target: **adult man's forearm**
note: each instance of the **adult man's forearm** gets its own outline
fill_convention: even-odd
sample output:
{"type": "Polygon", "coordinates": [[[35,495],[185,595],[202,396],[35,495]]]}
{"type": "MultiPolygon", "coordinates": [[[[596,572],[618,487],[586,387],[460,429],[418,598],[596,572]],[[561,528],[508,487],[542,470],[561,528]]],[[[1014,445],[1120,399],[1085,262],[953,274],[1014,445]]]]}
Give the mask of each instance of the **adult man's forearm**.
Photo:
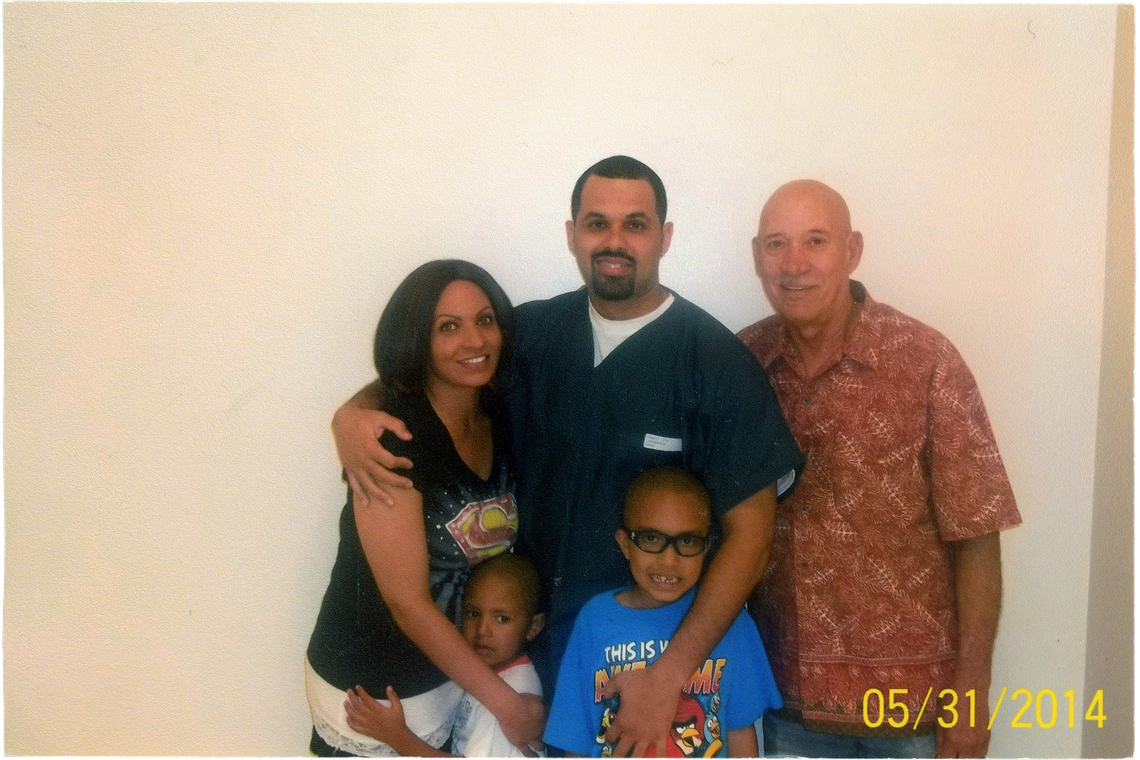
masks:
{"type": "Polygon", "coordinates": [[[954,554],[955,590],[958,615],[958,655],[956,673],[984,675],[988,678],[992,668],[992,656],[1000,614],[1002,590],[1000,543],[999,533],[995,532],[957,542],[953,544],[954,554]]]}
{"type": "Polygon", "coordinates": [[[411,435],[402,421],[378,410],[383,387],[379,378],[362,389],[337,409],[331,424],[337,455],[356,500],[364,504],[375,500],[390,506],[394,504],[391,489],[406,489],[413,485],[408,478],[397,474],[392,470],[409,468],[414,464],[404,457],[395,457],[380,444],[379,440],[386,430],[405,440],[411,440],[411,435]]]}
{"type": "Polygon", "coordinates": [[[345,405],[351,405],[362,409],[375,410],[379,408],[379,401],[383,387],[382,381],[377,378],[357,392],[347,401],[345,405]]]}
{"type": "Polygon", "coordinates": [[[995,532],[953,543],[954,580],[958,619],[958,655],[950,687],[960,701],[972,689],[978,707],[974,725],[963,719],[951,727],[939,729],[936,749],[938,757],[984,757],[989,747],[989,691],[992,680],[992,657],[1000,613],[1002,588],[999,533],[995,532]]]}
{"type": "Polygon", "coordinates": [[[721,521],[722,541],[701,582],[694,603],[671,640],[669,646],[655,664],[672,673],[679,686],[700,666],[734,621],[758,582],[767,563],[774,533],[776,500],[774,486],[770,486],[737,505],[723,516],[721,521]]]}

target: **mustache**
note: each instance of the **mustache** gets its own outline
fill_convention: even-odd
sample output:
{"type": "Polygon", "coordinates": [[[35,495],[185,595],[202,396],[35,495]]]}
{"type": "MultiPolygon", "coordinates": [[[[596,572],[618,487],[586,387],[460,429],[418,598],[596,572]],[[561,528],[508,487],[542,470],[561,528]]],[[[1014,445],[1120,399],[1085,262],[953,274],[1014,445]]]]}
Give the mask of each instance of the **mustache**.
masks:
{"type": "Polygon", "coordinates": [[[591,256],[591,261],[595,261],[599,258],[603,257],[612,258],[620,258],[632,264],[636,264],[634,258],[624,251],[615,249],[606,248],[595,252],[591,256]]]}

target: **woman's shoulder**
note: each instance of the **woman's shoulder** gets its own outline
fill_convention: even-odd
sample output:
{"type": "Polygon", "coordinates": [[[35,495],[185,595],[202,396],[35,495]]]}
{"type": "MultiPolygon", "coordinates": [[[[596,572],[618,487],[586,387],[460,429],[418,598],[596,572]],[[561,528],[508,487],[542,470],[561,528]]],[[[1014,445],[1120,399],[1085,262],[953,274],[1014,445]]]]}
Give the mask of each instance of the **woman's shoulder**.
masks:
{"type": "Polygon", "coordinates": [[[424,394],[403,394],[390,396],[382,405],[383,411],[402,421],[412,435],[412,441],[405,441],[389,431],[385,431],[381,438],[381,445],[394,455],[412,458],[415,453],[438,445],[438,437],[442,431],[446,435],[446,430],[424,394]]]}

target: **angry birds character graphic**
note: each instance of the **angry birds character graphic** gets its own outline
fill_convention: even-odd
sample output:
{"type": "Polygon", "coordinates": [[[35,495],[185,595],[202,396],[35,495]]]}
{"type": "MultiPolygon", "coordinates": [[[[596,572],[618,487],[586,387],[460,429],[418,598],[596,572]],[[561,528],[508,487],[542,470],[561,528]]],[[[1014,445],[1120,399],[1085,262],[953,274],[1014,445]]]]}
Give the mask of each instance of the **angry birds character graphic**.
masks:
{"type": "Polygon", "coordinates": [[[709,746],[710,748],[706,753],[706,757],[713,756],[708,752],[716,753],[722,745],[721,728],[719,721],[720,693],[718,692],[713,694],[711,704],[711,709],[706,718],[705,727],[705,732],[710,742],[709,746]]]}
{"type": "Polygon", "coordinates": [[[677,713],[672,726],[671,737],[673,741],[674,747],[667,748],[666,756],[675,757],[683,757],[700,756],[698,752],[704,743],[703,725],[705,720],[705,711],[698,701],[689,694],[682,694],[677,713]]]}
{"type": "MultiPolygon", "coordinates": [[[[670,744],[666,746],[665,756],[683,758],[701,757],[705,758],[716,757],[724,748],[718,714],[719,710],[719,694],[712,695],[711,712],[707,713],[699,701],[688,693],[683,692],[670,733],[670,744]]],[[[605,735],[616,718],[619,706],[620,694],[605,701],[600,726],[595,738],[596,743],[601,746],[601,757],[613,757],[613,745],[606,742],[605,735]]],[[[654,752],[651,745],[650,756],[654,752]]]]}
{"type": "Polygon", "coordinates": [[[609,699],[605,702],[599,730],[596,735],[595,740],[597,744],[602,745],[601,757],[612,757],[613,745],[606,742],[605,735],[616,717],[620,698],[620,694],[609,699]]]}
{"type": "Polygon", "coordinates": [[[671,732],[672,746],[667,748],[666,757],[714,757],[724,746],[720,736],[719,720],[715,711],[719,703],[719,693],[713,696],[713,712],[707,715],[699,701],[690,694],[684,693],[681,698],[671,732]]]}

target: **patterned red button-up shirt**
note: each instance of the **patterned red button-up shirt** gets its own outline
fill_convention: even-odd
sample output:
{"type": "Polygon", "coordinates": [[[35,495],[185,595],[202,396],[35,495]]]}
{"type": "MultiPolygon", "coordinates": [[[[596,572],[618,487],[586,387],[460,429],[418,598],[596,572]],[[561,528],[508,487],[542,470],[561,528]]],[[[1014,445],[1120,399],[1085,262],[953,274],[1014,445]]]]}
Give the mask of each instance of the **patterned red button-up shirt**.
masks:
{"type": "MultiPolygon", "coordinates": [[[[1021,521],[975,380],[958,352],[942,334],[867,296],[862,284],[851,282],[854,297],[865,304],[840,356],[817,378],[808,382],[786,326],[775,315],[738,333],[765,368],[782,409],[807,461],[801,479],[779,508],[771,559],[750,607],[758,623],[789,717],[801,718],[809,729],[848,734],[883,733],[867,729],[862,704],[868,689],[904,689],[912,726],[930,687],[934,687],[918,730],[932,731],[937,697],[952,675],[957,646],[957,625],[949,543],[1017,525],[1021,521]]],[[[878,702],[872,701],[871,720],[878,719],[878,702]]]]}

